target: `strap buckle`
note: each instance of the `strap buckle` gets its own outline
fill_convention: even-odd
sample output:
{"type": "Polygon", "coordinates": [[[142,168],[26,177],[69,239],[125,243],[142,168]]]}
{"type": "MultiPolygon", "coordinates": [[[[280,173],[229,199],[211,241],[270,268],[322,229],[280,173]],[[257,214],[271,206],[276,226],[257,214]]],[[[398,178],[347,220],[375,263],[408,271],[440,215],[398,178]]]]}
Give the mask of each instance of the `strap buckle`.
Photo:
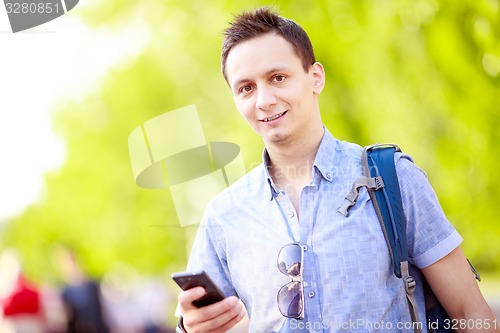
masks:
{"type": "Polygon", "coordinates": [[[368,151],[378,149],[387,148],[391,148],[391,147],[395,149],[395,152],[401,152],[401,150],[398,145],[394,144],[386,143],[388,144],[383,144],[375,143],[377,144],[370,145],[364,148],[368,151]]]}
{"type": "Polygon", "coordinates": [[[369,188],[374,190],[378,190],[384,187],[385,185],[383,180],[381,176],[376,176],[378,177],[370,178],[368,184],[370,185],[368,186],[369,188]]]}
{"type": "Polygon", "coordinates": [[[366,187],[372,190],[379,190],[385,186],[384,182],[381,176],[373,177],[368,177],[364,176],[356,179],[350,192],[345,198],[342,206],[338,208],[338,212],[347,217],[348,215],[348,211],[351,207],[355,205],[359,194],[358,189],[361,187],[366,187]]]}
{"type": "Polygon", "coordinates": [[[413,294],[415,290],[416,286],[416,281],[413,276],[409,276],[411,275],[404,277],[405,287],[407,293],[409,294],[413,294]]]}

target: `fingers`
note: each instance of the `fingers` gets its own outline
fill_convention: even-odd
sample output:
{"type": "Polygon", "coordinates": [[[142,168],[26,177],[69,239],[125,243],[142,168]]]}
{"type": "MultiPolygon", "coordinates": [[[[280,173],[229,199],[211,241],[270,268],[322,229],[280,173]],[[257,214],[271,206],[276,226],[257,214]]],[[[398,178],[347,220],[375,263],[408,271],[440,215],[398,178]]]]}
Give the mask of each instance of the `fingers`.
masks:
{"type": "MultiPolygon", "coordinates": [[[[226,332],[236,325],[239,322],[246,316],[246,311],[242,304],[238,301],[239,308],[239,312],[237,307],[232,312],[237,314],[231,318],[220,326],[219,326],[215,329],[217,333],[218,332],[226,332]]],[[[209,326],[208,331],[211,331],[209,326]]]]}
{"type": "MultiPolygon", "coordinates": [[[[237,297],[232,296],[220,302],[198,309],[200,310],[198,320],[194,323],[202,328],[214,330],[223,327],[240,314],[244,309],[242,305],[239,301],[237,297]]],[[[187,326],[192,323],[187,322],[187,326]]]]}
{"type": "Polygon", "coordinates": [[[206,290],[202,287],[196,287],[185,291],[182,291],[178,296],[178,302],[181,309],[182,311],[183,309],[187,310],[191,308],[195,308],[195,306],[191,303],[194,301],[198,299],[204,295],[206,290]]]}
{"type": "Polygon", "coordinates": [[[237,297],[233,296],[227,298],[221,301],[201,308],[197,308],[192,305],[192,301],[197,299],[204,295],[204,288],[198,287],[180,293],[178,297],[179,304],[183,319],[184,326],[189,333],[212,332],[216,333],[221,332],[225,332],[231,328],[244,318],[246,314],[244,307],[237,297]]]}

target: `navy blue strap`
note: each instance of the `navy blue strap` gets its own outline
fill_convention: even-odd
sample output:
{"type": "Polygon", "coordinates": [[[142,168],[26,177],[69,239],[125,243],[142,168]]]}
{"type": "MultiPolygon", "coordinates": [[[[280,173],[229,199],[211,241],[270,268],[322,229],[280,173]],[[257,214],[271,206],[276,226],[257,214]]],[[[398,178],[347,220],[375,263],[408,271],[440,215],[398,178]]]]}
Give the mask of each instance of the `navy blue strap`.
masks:
{"type": "Polygon", "coordinates": [[[366,148],[368,166],[371,177],[382,177],[385,185],[384,187],[374,191],[385,229],[388,244],[392,252],[395,276],[402,277],[400,263],[408,261],[408,251],[406,239],[406,220],[403,209],[399,184],[394,161],[394,153],[401,150],[395,145],[386,145],[382,146],[377,145],[366,148]]]}

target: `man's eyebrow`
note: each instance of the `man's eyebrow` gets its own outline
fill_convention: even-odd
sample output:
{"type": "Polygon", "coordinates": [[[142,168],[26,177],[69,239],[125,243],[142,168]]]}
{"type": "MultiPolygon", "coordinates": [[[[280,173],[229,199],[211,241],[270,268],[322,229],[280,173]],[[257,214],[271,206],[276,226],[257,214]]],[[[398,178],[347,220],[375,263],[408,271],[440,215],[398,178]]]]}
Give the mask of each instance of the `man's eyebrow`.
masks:
{"type": "Polygon", "coordinates": [[[242,79],[241,79],[237,81],[232,85],[231,86],[232,90],[233,88],[235,89],[243,83],[249,82],[252,80],[244,78],[242,79]]]}
{"type": "MultiPolygon", "coordinates": [[[[286,66],[280,66],[269,69],[264,74],[265,78],[266,77],[274,73],[281,72],[285,72],[289,70],[290,69],[286,66]]],[[[242,84],[242,83],[251,82],[252,80],[248,78],[244,78],[237,80],[233,85],[234,89],[235,88],[242,84]]]]}
{"type": "Polygon", "coordinates": [[[279,72],[285,72],[289,71],[289,67],[285,66],[281,66],[279,67],[275,67],[271,69],[266,72],[265,71],[265,76],[271,75],[271,74],[279,72]]]}

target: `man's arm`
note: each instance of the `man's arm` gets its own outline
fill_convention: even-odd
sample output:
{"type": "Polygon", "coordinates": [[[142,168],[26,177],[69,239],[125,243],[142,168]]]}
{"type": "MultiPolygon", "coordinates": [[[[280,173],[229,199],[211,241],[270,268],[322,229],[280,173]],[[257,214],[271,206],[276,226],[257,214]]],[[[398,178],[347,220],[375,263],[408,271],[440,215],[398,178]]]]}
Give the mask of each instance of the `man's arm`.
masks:
{"type": "Polygon", "coordinates": [[[422,270],[428,282],[436,296],[450,317],[458,321],[458,332],[500,332],[500,324],[495,318],[490,308],[483,297],[468,263],[461,248],[458,247],[443,258],[422,270]],[[460,319],[465,319],[461,328],[460,319]]]}

